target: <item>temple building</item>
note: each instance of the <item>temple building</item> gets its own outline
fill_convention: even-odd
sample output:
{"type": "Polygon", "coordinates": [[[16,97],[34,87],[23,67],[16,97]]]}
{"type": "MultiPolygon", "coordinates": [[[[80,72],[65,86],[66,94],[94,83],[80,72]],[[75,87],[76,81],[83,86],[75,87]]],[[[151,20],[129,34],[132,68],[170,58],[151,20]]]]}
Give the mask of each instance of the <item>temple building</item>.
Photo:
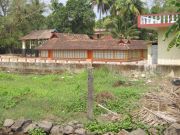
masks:
{"type": "Polygon", "coordinates": [[[138,61],[143,60],[147,58],[147,49],[146,42],[142,40],[120,40],[108,38],[106,39],[94,40],[90,39],[87,35],[79,34],[69,34],[57,33],[53,33],[52,37],[46,42],[43,44],[35,48],[39,51],[39,57],[52,59],[73,60],[97,61],[116,61],[120,62],[129,61],[138,61]]]}

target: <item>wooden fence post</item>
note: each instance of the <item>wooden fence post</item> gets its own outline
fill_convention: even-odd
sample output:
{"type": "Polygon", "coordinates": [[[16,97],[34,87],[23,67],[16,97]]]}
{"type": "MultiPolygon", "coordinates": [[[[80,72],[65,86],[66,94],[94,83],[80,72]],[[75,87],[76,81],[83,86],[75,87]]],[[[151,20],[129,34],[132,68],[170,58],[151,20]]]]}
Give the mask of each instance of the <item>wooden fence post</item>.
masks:
{"type": "Polygon", "coordinates": [[[89,67],[88,68],[88,91],[87,95],[88,93],[87,98],[88,96],[87,103],[87,118],[91,120],[93,119],[93,106],[94,100],[93,102],[94,99],[93,97],[94,95],[93,79],[93,67],[91,66],[89,67]]]}

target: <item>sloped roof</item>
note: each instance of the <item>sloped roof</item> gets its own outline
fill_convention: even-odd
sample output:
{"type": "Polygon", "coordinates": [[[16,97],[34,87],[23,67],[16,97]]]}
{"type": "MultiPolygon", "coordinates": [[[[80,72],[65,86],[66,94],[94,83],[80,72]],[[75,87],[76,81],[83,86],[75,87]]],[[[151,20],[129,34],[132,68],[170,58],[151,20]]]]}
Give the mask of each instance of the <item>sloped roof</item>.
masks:
{"type": "Polygon", "coordinates": [[[23,37],[20,38],[20,40],[29,40],[44,39],[50,39],[52,35],[52,32],[56,31],[53,29],[49,29],[47,30],[36,30],[31,32],[23,37]]]}
{"type": "Polygon", "coordinates": [[[68,40],[89,40],[90,39],[88,35],[84,34],[78,34],[64,33],[53,33],[52,38],[55,37],[60,38],[60,39],[65,41],[68,40]]]}
{"type": "Polygon", "coordinates": [[[119,40],[114,40],[116,39],[110,40],[69,40],[63,41],[59,38],[52,38],[44,44],[36,48],[36,49],[41,50],[130,50],[143,49],[147,49],[146,42],[142,40],[131,40],[128,44],[127,41],[123,41],[124,43],[119,42],[119,40]]]}
{"type": "Polygon", "coordinates": [[[32,32],[28,34],[23,37],[20,38],[20,40],[30,40],[45,39],[49,39],[55,37],[60,38],[62,40],[89,40],[89,36],[85,34],[78,34],[62,33],[57,33],[54,29],[50,29],[48,30],[38,30],[32,31],[32,32]]]}

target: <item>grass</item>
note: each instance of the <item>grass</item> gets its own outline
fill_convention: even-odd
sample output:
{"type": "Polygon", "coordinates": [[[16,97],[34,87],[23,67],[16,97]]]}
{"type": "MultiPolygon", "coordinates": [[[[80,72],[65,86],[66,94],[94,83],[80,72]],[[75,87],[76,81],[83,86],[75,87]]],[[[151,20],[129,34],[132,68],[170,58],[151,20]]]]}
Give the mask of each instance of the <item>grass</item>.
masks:
{"type": "MultiPolygon", "coordinates": [[[[76,120],[85,121],[86,117],[87,81],[87,72],[86,70],[79,73],[65,73],[58,75],[27,75],[8,73],[0,72],[0,120],[2,121],[6,118],[10,118],[17,119],[22,117],[34,120],[46,119],[55,121],[58,123],[76,119],[76,120]]],[[[133,84],[129,86],[125,86],[113,87],[114,83],[119,80],[129,81],[130,79],[124,77],[119,74],[111,72],[104,68],[102,69],[94,69],[94,84],[95,94],[107,91],[113,94],[116,98],[112,100],[107,100],[104,106],[112,110],[122,114],[125,114],[131,110],[135,109],[138,105],[136,103],[140,97],[147,89],[142,80],[140,81],[133,82],[133,84]]],[[[100,108],[95,107],[95,114],[98,115],[103,112],[100,108]]]]}

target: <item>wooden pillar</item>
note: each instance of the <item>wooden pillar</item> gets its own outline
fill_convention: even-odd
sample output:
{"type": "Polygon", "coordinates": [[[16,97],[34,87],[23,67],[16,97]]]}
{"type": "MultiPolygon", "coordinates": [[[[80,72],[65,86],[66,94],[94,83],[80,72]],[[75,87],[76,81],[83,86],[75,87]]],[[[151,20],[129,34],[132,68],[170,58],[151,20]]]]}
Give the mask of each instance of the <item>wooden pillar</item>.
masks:
{"type": "Polygon", "coordinates": [[[32,41],[30,39],[30,44],[29,49],[33,48],[32,47],[32,41]]]}
{"type": "Polygon", "coordinates": [[[31,44],[29,44],[30,54],[32,57],[32,44],[31,39],[29,43],[31,44]]]}
{"type": "Polygon", "coordinates": [[[26,54],[26,44],[25,40],[22,40],[22,54],[25,58],[26,54]]]}

